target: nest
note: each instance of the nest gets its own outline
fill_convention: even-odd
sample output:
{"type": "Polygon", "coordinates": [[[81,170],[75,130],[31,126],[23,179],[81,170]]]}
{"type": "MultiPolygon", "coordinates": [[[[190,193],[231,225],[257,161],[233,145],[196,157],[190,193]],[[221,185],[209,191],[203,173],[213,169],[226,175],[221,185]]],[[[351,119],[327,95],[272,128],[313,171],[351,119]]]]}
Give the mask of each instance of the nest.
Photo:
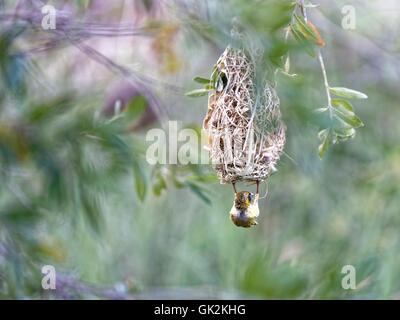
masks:
{"type": "Polygon", "coordinates": [[[208,136],[208,147],[212,164],[220,179],[220,183],[234,183],[240,181],[261,181],[267,178],[272,172],[276,171],[276,164],[284,147],[286,129],[280,118],[279,99],[275,91],[266,80],[261,86],[261,90],[257,89],[254,63],[252,59],[248,58],[243,50],[227,47],[217,62],[211,76],[210,83],[214,87],[208,98],[208,113],[203,123],[203,127],[208,136]]]}

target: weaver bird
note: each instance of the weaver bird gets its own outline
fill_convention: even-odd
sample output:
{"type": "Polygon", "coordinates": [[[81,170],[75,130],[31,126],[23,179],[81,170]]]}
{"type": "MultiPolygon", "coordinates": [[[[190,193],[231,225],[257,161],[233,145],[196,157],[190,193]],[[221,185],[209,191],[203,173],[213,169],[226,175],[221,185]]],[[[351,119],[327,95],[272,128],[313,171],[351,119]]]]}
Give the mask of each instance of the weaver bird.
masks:
{"type": "Polygon", "coordinates": [[[232,184],[235,192],[235,198],[233,206],[230,212],[230,217],[233,223],[237,226],[248,228],[257,224],[256,220],[259,215],[258,201],[259,197],[259,181],[257,181],[257,192],[256,194],[246,191],[237,192],[236,188],[234,183],[232,184]]]}

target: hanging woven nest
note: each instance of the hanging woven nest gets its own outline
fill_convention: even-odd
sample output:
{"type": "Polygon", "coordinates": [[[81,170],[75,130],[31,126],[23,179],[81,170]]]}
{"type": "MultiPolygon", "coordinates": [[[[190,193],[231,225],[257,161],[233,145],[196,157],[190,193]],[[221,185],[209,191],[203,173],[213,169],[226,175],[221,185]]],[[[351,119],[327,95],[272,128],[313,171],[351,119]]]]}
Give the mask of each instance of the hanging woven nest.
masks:
{"type": "Polygon", "coordinates": [[[212,164],[222,184],[231,183],[242,181],[258,182],[267,178],[272,172],[276,171],[276,164],[284,147],[286,129],[280,118],[279,99],[275,91],[268,82],[263,83],[262,90],[257,90],[254,63],[242,50],[228,47],[217,61],[211,76],[210,82],[214,89],[210,91],[208,99],[208,113],[203,123],[203,127],[208,137],[208,146],[212,164]]]}

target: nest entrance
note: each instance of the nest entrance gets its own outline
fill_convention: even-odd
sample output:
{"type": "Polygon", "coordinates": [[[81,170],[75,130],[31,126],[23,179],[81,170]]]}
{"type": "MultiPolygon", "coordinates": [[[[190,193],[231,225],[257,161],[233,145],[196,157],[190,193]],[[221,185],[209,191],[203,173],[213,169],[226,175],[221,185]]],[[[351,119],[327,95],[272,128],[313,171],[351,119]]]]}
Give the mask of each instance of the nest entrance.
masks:
{"type": "Polygon", "coordinates": [[[216,88],[209,93],[208,104],[208,113],[203,123],[203,127],[208,136],[208,145],[211,161],[222,183],[234,183],[240,181],[261,181],[267,178],[271,173],[276,170],[275,166],[284,147],[286,129],[280,118],[279,99],[274,89],[266,81],[260,93],[256,89],[254,63],[246,55],[243,50],[235,49],[228,47],[218,60],[211,76],[210,83],[216,88]]]}

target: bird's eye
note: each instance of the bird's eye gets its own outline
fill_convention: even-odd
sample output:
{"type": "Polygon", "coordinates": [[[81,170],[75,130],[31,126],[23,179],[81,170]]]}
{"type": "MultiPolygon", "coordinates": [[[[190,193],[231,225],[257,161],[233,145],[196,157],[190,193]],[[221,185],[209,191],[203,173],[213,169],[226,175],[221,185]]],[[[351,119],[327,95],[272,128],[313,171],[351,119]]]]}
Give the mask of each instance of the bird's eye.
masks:
{"type": "Polygon", "coordinates": [[[251,202],[253,198],[253,194],[250,193],[249,196],[249,201],[251,202]]]}

